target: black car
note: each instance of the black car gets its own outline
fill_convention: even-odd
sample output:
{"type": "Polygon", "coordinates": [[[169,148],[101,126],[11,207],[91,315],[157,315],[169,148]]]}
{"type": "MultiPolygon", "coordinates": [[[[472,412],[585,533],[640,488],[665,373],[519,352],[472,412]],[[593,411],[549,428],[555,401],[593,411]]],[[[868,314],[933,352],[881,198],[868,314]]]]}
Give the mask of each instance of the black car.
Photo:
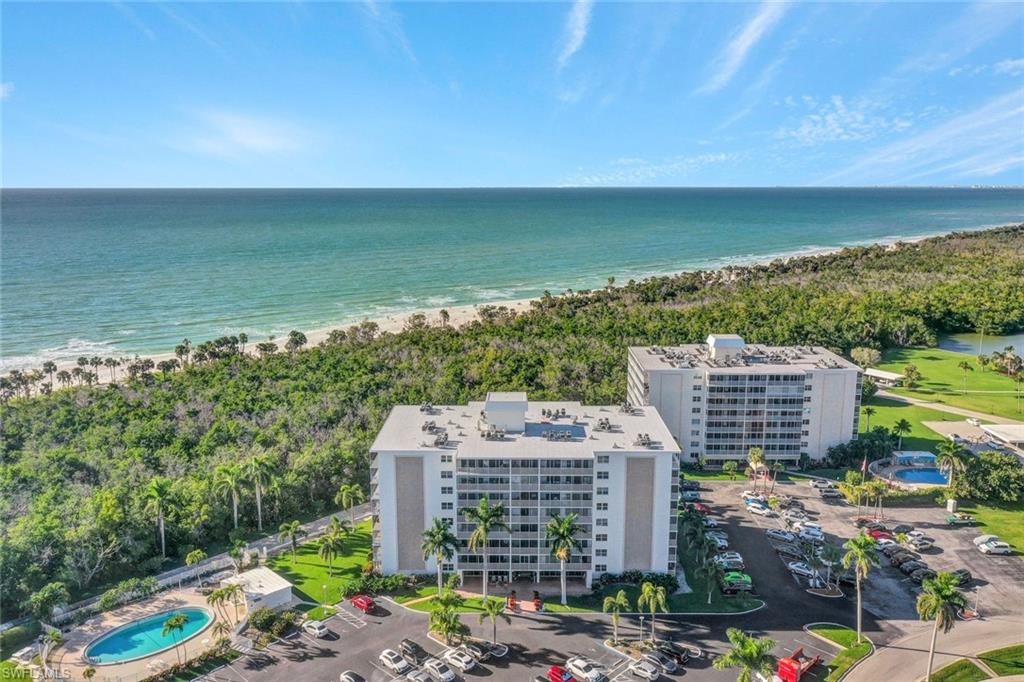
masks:
{"type": "Polygon", "coordinates": [[[926,569],[929,567],[924,562],[916,561],[909,561],[900,565],[900,571],[909,576],[916,571],[922,569],[926,569]]]}
{"type": "Polygon", "coordinates": [[[399,645],[399,651],[405,659],[417,664],[428,657],[427,653],[419,644],[412,640],[408,639],[403,639],[399,645]]]}
{"type": "Polygon", "coordinates": [[[782,557],[801,561],[805,560],[804,553],[797,547],[793,545],[780,545],[776,547],[777,553],[782,557]]]}
{"type": "Polygon", "coordinates": [[[966,569],[960,569],[951,572],[951,575],[958,579],[958,585],[962,586],[968,583],[972,580],[972,574],[966,569]]]}
{"type": "Polygon", "coordinates": [[[885,524],[878,522],[869,522],[862,527],[867,531],[874,531],[872,530],[886,531],[888,530],[885,524]]]}
{"type": "Polygon", "coordinates": [[[899,545],[893,544],[891,545],[887,545],[881,548],[881,551],[885,556],[890,558],[895,555],[908,551],[910,551],[906,548],[899,545]]]}
{"type": "Polygon", "coordinates": [[[920,561],[921,557],[917,554],[909,551],[897,553],[890,558],[891,566],[900,566],[910,561],[920,561]]]}
{"type": "Polygon", "coordinates": [[[935,578],[936,572],[927,568],[919,569],[910,574],[910,577],[913,582],[920,584],[925,580],[935,578]]]}
{"type": "Polygon", "coordinates": [[[685,665],[688,661],[690,657],[685,648],[677,646],[670,642],[658,642],[656,649],[670,658],[680,665],[685,665]]]}
{"type": "Polygon", "coordinates": [[[464,647],[471,656],[478,661],[484,661],[490,658],[490,652],[489,648],[477,642],[469,641],[464,644],[464,647]]]}
{"type": "Polygon", "coordinates": [[[898,524],[889,529],[894,535],[904,533],[909,533],[914,530],[914,526],[907,524],[898,524]]]}
{"type": "Polygon", "coordinates": [[[700,483],[697,481],[688,479],[680,481],[680,489],[686,491],[693,491],[700,490],[700,483]]]}

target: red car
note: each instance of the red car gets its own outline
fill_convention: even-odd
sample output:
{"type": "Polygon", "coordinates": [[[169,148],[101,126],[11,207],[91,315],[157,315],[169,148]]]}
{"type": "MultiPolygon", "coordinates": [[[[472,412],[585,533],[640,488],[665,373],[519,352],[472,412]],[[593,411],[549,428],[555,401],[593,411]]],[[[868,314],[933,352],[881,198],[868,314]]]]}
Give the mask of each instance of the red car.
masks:
{"type": "Polygon", "coordinates": [[[708,506],[702,503],[697,503],[693,505],[693,509],[698,513],[703,514],[708,514],[712,511],[708,506]]]}
{"type": "Polygon", "coordinates": [[[551,682],[575,682],[575,678],[567,670],[560,666],[552,665],[547,672],[547,679],[551,682]]]}
{"type": "Polygon", "coordinates": [[[374,600],[370,597],[366,595],[356,595],[351,598],[351,601],[354,606],[365,613],[370,612],[374,607],[374,600]]]}
{"type": "Polygon", "coordinates": [[[877,540],[881,538],[893,539],[893,535],[887,531],[881,530],[872,530],[868,532],[868,535],[877,540]]]}

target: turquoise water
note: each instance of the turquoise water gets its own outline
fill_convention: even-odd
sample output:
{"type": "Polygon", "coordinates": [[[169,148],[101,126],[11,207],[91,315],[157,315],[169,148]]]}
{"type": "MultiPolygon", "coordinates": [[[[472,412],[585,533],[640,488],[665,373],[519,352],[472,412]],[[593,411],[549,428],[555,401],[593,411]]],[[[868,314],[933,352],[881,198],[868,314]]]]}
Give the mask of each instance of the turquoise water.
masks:
{"type": "Polygon", "coordinates": [[[144,618],[114,630],[94,641],[86,650],[86,657],[95,663],[104,664],[121,662],[151,655],[175,646],[200,632],[212,619],[212,615],[203,608],[185,608],[144,618]],[[183,614],[189,618],[183,630],[175,634],[162,635],[164,624],[171,616],[183,614]]]}
{"type": "Polygon", "coordinates": [[[948,479],[936,468],[923,467],[923,468],[906,469],[895,472],[895,477],[906,482],[915,483],[939,485],[944,485],[948,484],[948,479]]]}
{"type": "Polygon", "coordinates": [[[1020,351],[1024,350],[1024,333],[1002,336],[971,334],[958,334],[946,336],[939,339],[939,347],[946,350],[971,354],[990,354],[995,351],[1001,351],[1008,347],[1012,347],[1020,351]]]}
{"type": "Polygon", "coordinates": [[[3,190],[0,247],[0,366],[37,368],[43,360],[67,360],[79,356],[169,352],[184,336],[196,341],[244,331],[252,338],[318,328],[406,311],[503,301],[604,285],[611,275],[621,282],[650,275],[721,266],[832,248],[1024,221],[1024,189],[483,189],[479,190],[3,190]]]}

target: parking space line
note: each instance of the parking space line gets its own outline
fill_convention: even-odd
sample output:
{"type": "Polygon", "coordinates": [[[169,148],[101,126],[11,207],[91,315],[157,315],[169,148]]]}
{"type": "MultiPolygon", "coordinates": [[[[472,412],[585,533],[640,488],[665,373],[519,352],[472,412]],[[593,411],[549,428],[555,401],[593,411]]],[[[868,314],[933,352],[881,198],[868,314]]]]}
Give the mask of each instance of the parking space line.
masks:
{"type": "Polygon", "coordinates": [[[836,654],[836,652],[823,649],[818,646],[800,638],[796,638],[794,641],[799,644],[806,649],[811,649],[829,657],[834,657],[836,654]]]}

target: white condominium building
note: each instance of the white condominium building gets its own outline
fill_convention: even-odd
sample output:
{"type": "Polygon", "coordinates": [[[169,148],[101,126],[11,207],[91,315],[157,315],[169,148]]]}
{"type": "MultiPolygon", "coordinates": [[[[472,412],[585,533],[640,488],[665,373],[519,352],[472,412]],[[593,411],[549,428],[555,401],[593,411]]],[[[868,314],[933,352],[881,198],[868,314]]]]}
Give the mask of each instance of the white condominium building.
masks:
{"type": "Polygon", "coordinates": [[[546,543],[545,526],[552,514],[579,514],[581,549],[573,554],[566,575],[589,583],[594,575],[629,570],[675,572],[679,447],[653,407],[585,406],[577,402],[529,402],[525,393],[489,393],[486,400],[462,406],[398,406],[393,409],[370,449],[374,566],[383,573],[436,571],[435,559],[422,557],[422,534],[435,517],[449,519],[461,545],[454,560],[442,568],[470,578],[482,576],[482,557],[465,546],[475,526],[464,518],[460,510],[477,505],[482,497],[505,507],[509,531],[492,532],[489,543],[489,579],[502,581],[537,580],[559,577],[559,565],[546,543]]]}
{"type": "Polygon", "coordinates": [[[824,457],[829,447],[857,438],[862,376],[862,368],[821,347],[772,347],[746,343],[737,335],[711,334],[706,343],[671,347],[629,347],[628,378],[628,399],[632,405],[654,405],[680,446],[684,462],[694,462],[703,457],[714,467],[728,460],[745,460],[750,447],[762,447],[766,460],[795,465],[803,453],[815,461],[824,457]]]}

